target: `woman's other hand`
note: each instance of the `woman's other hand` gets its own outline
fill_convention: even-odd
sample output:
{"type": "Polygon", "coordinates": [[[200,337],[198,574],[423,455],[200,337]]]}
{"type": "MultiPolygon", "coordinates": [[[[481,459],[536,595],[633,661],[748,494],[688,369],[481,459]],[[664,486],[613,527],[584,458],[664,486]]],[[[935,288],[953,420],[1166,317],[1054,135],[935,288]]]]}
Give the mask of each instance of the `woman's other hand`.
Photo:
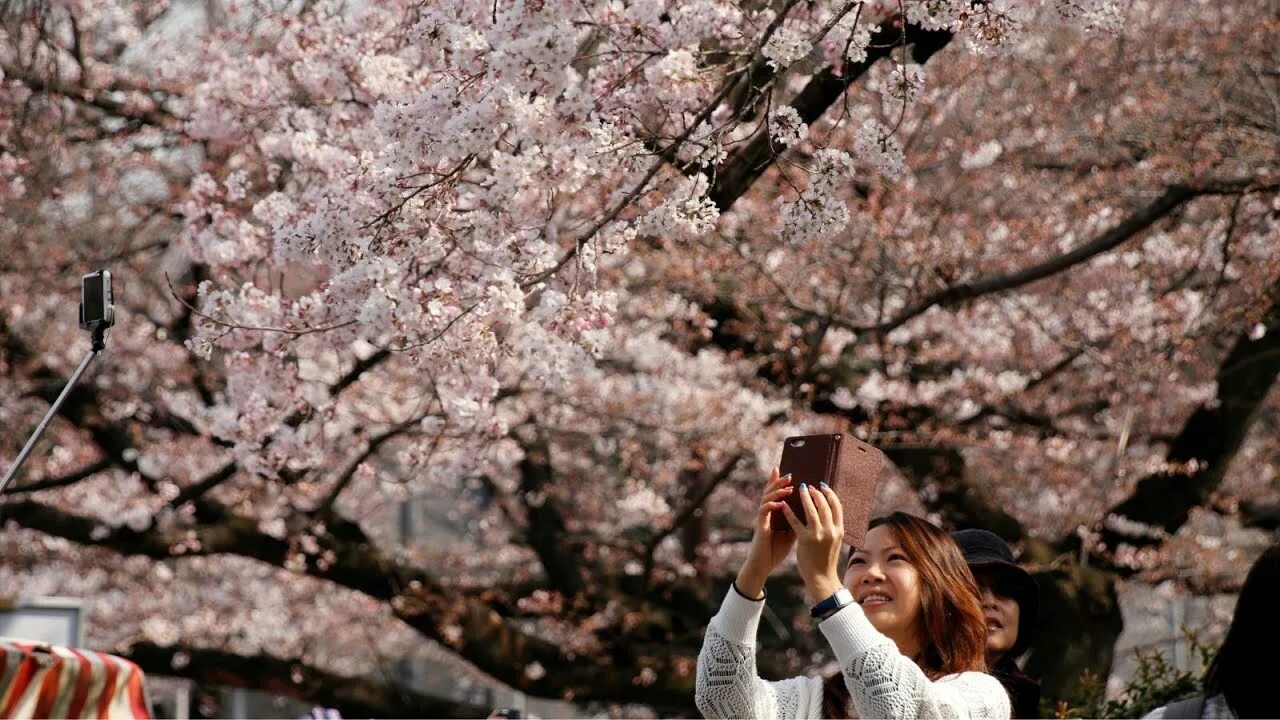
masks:
{"type": "Polygon", "coordinates": [[[798,568],[812,602],[818,602],[836,592],[842,585],[838,568],[839,555],[843,536],[843,511],[838,496],[824,483],[819,487],[801,485],[798,489],[801,504],[806,514],[807,524],[803,523],[789,506],[784,505],[783,512],[790,523],[798,542],[797,557],[798,568]]]}
{"type": "Polygon", "coordinates": [[[771,518],[773,511],[786,507],[785,498],[797,490],[791,485],[790,475],[780,477],[776,466],[772,471],[755,518],[753,536],[748,556],[737,577],[736,584],[738,591],[749,598],[762,598],[765,580],[786,558],[796,541],[796,535],[784,528],[779,531],[772,527],[771,518]]]}

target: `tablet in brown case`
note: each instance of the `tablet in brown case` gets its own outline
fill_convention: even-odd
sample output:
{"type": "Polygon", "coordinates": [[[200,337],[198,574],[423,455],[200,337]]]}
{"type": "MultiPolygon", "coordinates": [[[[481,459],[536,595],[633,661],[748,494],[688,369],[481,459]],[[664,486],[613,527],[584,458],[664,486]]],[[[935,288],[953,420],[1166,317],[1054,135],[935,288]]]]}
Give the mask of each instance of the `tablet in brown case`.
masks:
{"type": "MultiPolygon", "coordinates": [[[[793,487],[805,482],[815,489],[823,481],[827,482],[840,500],[844,516],[844,543],[856,547],[864,541],[884,457],[882,451],[847,434],[826,434],[791,437],[785,440],[779,470],[782,475],[791,473],[793,487]]],[[[790,532],[790,527],[781,511],[774,511],[771,523],[773,528],[790,532]]],[[[803,522],[805,515],[797,491],[787,498],[788,503],[803,522]]]]}

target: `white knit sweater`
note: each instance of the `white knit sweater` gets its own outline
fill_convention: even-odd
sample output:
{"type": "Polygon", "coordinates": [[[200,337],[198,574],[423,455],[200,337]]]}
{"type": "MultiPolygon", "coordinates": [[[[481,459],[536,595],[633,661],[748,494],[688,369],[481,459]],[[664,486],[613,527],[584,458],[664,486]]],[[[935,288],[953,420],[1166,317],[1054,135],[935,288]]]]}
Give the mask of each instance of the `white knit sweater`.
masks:
{"type": "MultiPolygon", "coordinates": [[[[914,662],[900,653],[895,643],[874,628],[859,606],[853,603],[818,625],[835,653],[851,695],[854,717],[867,719],[898,718],[1010,719],[1011,708],[1008,696],[996,678],[982,672],[966,672],[947,676],[931,682],[914,662]]],[[[711,619],[699,658],[695,701],[705,718],[762,718],[784,720],[821,717],[823,678],[802,676],[775,682],[764,681],[756,675],[755,640],[764,601],[751,601],[730,589],[718,613],[711,619]]]]}

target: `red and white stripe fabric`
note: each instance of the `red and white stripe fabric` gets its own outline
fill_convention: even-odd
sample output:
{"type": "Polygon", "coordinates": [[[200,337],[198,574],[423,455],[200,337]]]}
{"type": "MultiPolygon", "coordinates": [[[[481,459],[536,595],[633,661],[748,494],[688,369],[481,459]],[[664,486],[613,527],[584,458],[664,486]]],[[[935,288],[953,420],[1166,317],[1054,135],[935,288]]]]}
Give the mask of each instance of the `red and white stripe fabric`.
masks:
{"type": "Polygon", "coordinates": [[[14,640],[0,640],[0,718],[152,718],[142,671],[132,662],[106,653],[14,640]]]}

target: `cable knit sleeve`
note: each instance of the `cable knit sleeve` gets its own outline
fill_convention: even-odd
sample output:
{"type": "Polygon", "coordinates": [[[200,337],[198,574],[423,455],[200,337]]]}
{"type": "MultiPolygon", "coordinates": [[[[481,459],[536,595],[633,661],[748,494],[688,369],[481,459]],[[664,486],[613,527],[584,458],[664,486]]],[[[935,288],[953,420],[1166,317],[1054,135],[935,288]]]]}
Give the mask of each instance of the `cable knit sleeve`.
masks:
{"type": "Polygon", "coordinates": [[[695,697],[696,706],[706,718],[767,718],[781,720],[801,718],[815,718],[820,714],[821,694],[821,680],[817,678],[798,677],[776,682],[765,681],[756,675],[755,649],[756,636],[764,601],[752,601],[741,596],[736,590],[730,589],[719,611],[710,622],[698,660],[695,697]]]}
{"type": "Polygon", "coordinates": [[[947,676],[932,683],[913,661],[900,653],[895,643],[874,628],[856,603],[844,608],[819,625],[836,655],[850,693],[856,716],[866,718],[944,718],[962,720],[985,718],[1008,720],[1011,716],[1010,701],[1002,686],[993,676],[978,672],[968,672],[947,676]]]}

